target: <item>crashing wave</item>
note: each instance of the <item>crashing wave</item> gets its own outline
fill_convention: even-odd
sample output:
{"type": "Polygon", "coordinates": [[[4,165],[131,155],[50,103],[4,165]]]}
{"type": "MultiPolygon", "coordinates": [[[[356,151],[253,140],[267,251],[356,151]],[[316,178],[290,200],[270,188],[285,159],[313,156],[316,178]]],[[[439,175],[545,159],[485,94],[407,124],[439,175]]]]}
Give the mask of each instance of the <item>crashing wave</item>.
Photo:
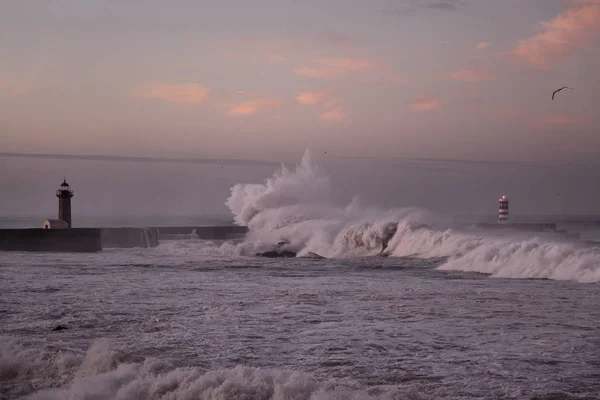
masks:
{"type": "Polygon", "coordinates": [[[291,242],[286,249],[300,256],[315,254],[330,258],[338,258],[377,255],[384,249],[386,255],[396,256],[445,257],[448,261],[438,268],[486,273],[496,277],[557,279],[584,282],[600,282],[600,248],[519,234],[508,237],[492,232],[470,232],[453,229],[447,220],[426,210],[415,208],[384,210],[362,206],[355,198],[346,207],[333,203],[332,186],[329,177],[313,163],[308,150],[294,170],[284,166],[262,184],[239,184],[234,186],[226,203],[238,224],[248,226],[250,231],[244,243],[237,246],[235,254],[249,255],[272,250],[275,243],[285,238],[291,242]]]}

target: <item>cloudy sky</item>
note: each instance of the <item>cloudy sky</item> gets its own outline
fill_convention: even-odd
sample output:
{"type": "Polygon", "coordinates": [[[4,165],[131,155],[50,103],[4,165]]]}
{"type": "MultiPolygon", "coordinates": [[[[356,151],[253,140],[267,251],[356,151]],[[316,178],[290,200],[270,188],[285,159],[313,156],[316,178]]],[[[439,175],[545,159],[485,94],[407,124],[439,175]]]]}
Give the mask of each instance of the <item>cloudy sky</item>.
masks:
{"type": "MultiPolygon", "coordinates": [[[[169,208],[220,210],[231,183],[260,179],[274,169],[272,162],[297,162],[307,147],[319,154],[341,186],[365,192],[377,202],[404,205],[418,203],[445,211],[486,207],[480,202],[506,188],[522,199],[523,211],[600,212],[600,195],[596,189],[600,159],[600,0],[222,0],[218,1],[188,0],[5,0],[0,15],[0,154],[2,214],[55,210],[37,198],[68,174],[94,202],[80,203],[80,211],[105,213],[113,210],[116,188],[147,196],[177,182],[177,201],[171,200],[169,208]],[[433,201],[451,190],[469,198],[459,205],[433,201]],[[76,160],[55,155],[114,155],[124,158],[76,160]],[[199,202],[200,190],[189,195],[191,177],[198,188],[212,187],[211,194],[199,202]],[[210,158],[209,162],[171,163],[155,159],[210,158]],[[564,85],[575,89],[561,91],[552,101],[552,91],[564,85]],[[411,186],[411,195],[401,194],[398,185],[411,186]],[[557,192],[573,193],[571,198],[556,200],[557,192]],[[236,159],[221,170],[218,159],[236,159]],[[541,206],[538,198],[553,197],[541,206]],[[357,175],[370,182],[355,182],[357,175]]],[[[158,212],[159,204],[145,211],[158,212]]]]}

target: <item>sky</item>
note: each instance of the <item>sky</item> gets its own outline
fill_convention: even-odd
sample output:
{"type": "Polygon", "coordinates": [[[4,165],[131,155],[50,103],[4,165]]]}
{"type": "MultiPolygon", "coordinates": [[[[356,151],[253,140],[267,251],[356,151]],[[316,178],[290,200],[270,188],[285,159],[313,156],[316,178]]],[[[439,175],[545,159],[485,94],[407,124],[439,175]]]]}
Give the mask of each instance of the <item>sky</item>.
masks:
{"type": "Polygon", "coordinates": [[[0,195],[2,215],[55,212],[55,199],[44,197],[68,175],[81,197],[80,213],[180,213],[225,212],[223,204],[233,183],[264,180],[281,162],[298,163],[305,149],[311,149],[340,187],[341,197],[359,194],[374,203],[385,206],[423,205],[445,213],[495,209],[498,192],[508,191],[520,200],[521,212],[600,213],[600,125],[600,0],[233,0],[211,1],[173,0],[5,0],[0,15],[0,195]],[[574,88],[560,91],[552,101],[552,92],[563,86],[574,88]],[[461,201],[446,201],[449,194],[461,201]]]}

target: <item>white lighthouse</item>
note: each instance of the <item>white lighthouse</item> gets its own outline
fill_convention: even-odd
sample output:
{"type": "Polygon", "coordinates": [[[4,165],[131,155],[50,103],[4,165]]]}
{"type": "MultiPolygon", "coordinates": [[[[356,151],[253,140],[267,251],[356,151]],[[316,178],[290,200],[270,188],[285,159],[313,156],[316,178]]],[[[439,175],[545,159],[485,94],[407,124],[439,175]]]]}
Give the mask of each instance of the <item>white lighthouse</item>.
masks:
{"type": "Polygon", "coordinates": [[[509,207],[509,203],[508,198],[504,195],[502,195],[499,199],[498,221],[499,224],[504,224],[508,222],[509,207]]]}

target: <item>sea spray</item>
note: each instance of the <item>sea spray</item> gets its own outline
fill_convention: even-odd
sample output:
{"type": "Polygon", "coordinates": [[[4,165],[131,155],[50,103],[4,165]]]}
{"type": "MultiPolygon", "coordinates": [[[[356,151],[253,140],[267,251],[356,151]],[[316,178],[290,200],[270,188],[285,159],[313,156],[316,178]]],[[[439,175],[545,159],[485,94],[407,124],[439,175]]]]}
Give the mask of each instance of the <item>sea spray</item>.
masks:
{"type": "Polygon", "coordinates": [[[283,166],[262,184],[237,184],[231,190],[231,194],[226,203],[238,224],[248,226],[250,231],[247,238],[247,243],[254,243],[250,251],[262,251],[270,248],[276,243],[283,240],[290,242],[288,248],[301,256],[311,252],[327,257],[344,257],[358,255],[376,254],[381,251],[381,245],[388,232],[389,224],[402,220],[418,220],[427,218],[428,212],[417,209],[403,209],[384,211],[361,206],[358,199],[353,199],[345,208],[333,203],[331,179],[318,166],[314,165],[308,150],[304,155],[300,164],[293,170],[283,166]]]}
{"type": "Polygon", "coordinates": [[[271,250],[275,244],[283,240],[289,243],[287,249],[295,252],[300,256],[315,253],[328,258],[338,258],[377,255],[382,251],[384,241],[390,239],[385,254],[400,257],[443,257],[448,259],[439,269],[481,272],[497,277],[573,280],[581,282],[600,282],[600,247],[578,243],[514,232],[510,235],[481,230],[477,231],[452,226],[449,219],[419,208],[408,208],[384,210],[363,206],[356,197],[346,206],[339,206],[332,201],[332,184],[329,176],[313,163],[308,150],[294,170],[283,166],[262,184],[236,184],[226,202],[238,224],[248,226],[249,232],[245,241],[235,246],[227,245],[228,254],[252,255],[256,252],[271,250]],[[395,234],[389,239],[390,225],[394,225],[395,234]]]}
{"type": "Polygon", "coordinates": [[[290,170],[284,165],[262,184],[237,184],[231,190],[231,195],[226,202],[227,207],[232,211],[236,223],[247,226],[253,230],[263,228],[274,229],[274,224],[281,224],[288,218],[290,223],[296,222],[300,219],[309,218],[313,219],[326,216],[323,212],[336,212],[337,208],[322,207],[331,205],[330,197],[331,187],[330,181],[317,166],[312,163],[310,152],[306,151],[300,164],[294,170],[290,170]],[[291,208],[288,212],[282,211],[291,208]]]}

